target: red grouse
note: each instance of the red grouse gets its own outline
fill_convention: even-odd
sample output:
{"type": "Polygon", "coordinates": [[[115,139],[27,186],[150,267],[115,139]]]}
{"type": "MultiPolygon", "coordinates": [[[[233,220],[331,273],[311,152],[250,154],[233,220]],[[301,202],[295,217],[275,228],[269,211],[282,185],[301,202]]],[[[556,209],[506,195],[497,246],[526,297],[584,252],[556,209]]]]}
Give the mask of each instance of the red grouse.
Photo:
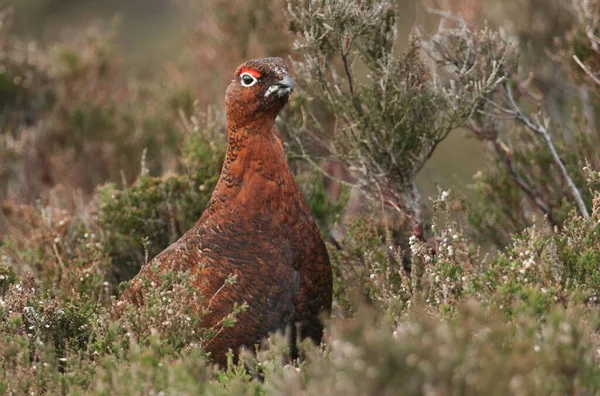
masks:
{"type": "Polygon", "coordinates": [[[252,347],[273,332],[298,325],[301,338],[310,337],[318,344],[321,340],[323,327],[319,316],[330,312],[332,300],[332,270],[324,243],[306,202],[288,166],[281,135],[274,123],[277,116],[287,102],[294,85],[289,76],[286,62],[280,58],[265,58],[248,61],[238,68],[226,92],[226,109],[228,128],[228,148],[220,177],[207,208],[194,227],[142,268],[123,298],[138,305],[143,304],[140,278],[160,279],[160,274],[172,271],[189,271],[197,279],[195,286],[207,305],[210,299],[210,313],[203,318],[202,327],[211,328],[232,311],[235,304],[248,303],[247,310],[239,314],[235,326],[224,329],[205,346],[215,363],[225,364],[228,348],[236,352],[242,346],[252,347]],[[236,276],[238,281],[219,290],[231,274],[236,276]],[[153,272],[152,267],[158,267],[158,274],[153,272]]]}

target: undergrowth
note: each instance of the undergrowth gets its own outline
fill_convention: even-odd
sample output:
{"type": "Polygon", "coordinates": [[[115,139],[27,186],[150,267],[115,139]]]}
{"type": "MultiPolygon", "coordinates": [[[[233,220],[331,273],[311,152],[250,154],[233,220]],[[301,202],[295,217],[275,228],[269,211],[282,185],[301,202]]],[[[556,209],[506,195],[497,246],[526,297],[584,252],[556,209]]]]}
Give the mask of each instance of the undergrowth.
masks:
{"type": "MultiPolygon", "coordinates": [[[[270,18],[281,28],[284,24],[276,11],[281,2],[251,1],[251,15],[237,16],[228,2],[210,1],[211,14],[203,20],[216,24],[215,43],[201,42],[198,57],[205,59],[226,40],[239,43],[244,56],[254,48],[286,52],[295,37],[301,86],[280,120],[288,144],[289,161],[326,241],[334,272],[334,307],[322,345],[300,343],[302,360],[291,361],[285,336],[277,333],[224,367],[214,367],[203,348],[223,327],[233,326],[246,305],[240,303],[213,329],[202,328],[203,310],[192,309],[213,298],[196,294],[193,273],[171,273],[157,285],[150,278],[140,282],[147,302],[141,309],[116,300],[139,269],[196,223],[207,204],[220,172],[226,141],[225,121],[218,108],[193,103],[192,97],[211,97],[211,91],[192,96],[193,74],[186,66],[157,84],[128,77],[121,65],[114,29],[89,31],[85,40],[44,47],[27,43],[10,33],[10,11],[0,14],[0,96],[4,113],[0,125],[0,394],[224,394],[348,395],[445,394],[595,394],[600,392],[600,319],[598,312],[600,281],[600,176],[596,151],[596,106],[582,95],[568,104],[570,117],[562,124],[556,120],[556,111],[532,112],[544,108],[543,85],[522,79],[533,58],[507,37],[505,31],[485,24],[477,29],[454,14],[432,11],[446,21],[433,36],[415,32],[405,53],[397,47],[399,10],[393,2],[379,0],[356,2],[301,0],[288,3],[289,33],[259,45],[236,36],[255,37],[270,18]],[[430,199],[421,195],[414,179],[438,145],[457,126],[479,141],[491,161],[475,175],[471,200],[452,190],[441,190],[430,199]],[[355,196],[363,207],[349,210],[355,196]],[[330,180],[336,168],[341,180],[330,180]],[[330,164],[318,162],[329,153],[330,164]]],[[[573,1],[570,24],[552,55],[567,79],[593,98],[598,95],[598,1],[573,1]],[[568,63],[575,55],[585,67],[568,63]]]]}

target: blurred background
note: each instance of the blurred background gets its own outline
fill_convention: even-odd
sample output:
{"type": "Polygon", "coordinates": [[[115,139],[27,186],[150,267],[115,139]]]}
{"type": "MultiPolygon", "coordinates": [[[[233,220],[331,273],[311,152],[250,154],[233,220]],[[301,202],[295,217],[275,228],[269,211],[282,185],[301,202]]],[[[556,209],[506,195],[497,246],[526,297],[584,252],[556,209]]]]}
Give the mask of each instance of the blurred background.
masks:
{"type": "Polygon", "coordinates": [[[185,44],[185,36],[193,26],[193,22],[190,18],[186,19],[186,11],[171,0],[137,0],[124,2],[116,0],[93,1],[89,0],[78,1],[66,0],[23,0],[13,1],[1,0],[0,8],[12,7],[15,12],[13,22],[13,31],[23,38],[37,41],[44,44],[50,44],[59,41],[67,41],[93,25],[104,25],[113,18],[118,17],[121,23],[117,40],[126,55],[127,64],[143,72],[150,72],[163,66],[164,61],[176,57],[185,44]]]}
{"type": "MultiPolygon", "coordinates": [[[[195,112],[222,114],[224,92],[233,70],[244,60],[265,56],[298,57],[288,26],[285,0],[228,1],[222,0],[131,0],[126,2],[114,0],[0,0],[0,8],[5,10],[1,41],[9,69],[13,69],[0,89],[0,106],[4,112],[0,125],[0,199],[29,204],[38,201],[72,209],[77,201],[88,202],[97,186],[107,182],[131,184],[142,171],[142,162],[152,176],[182,171],[181,150],[186,134],[181,122],[195,112]]],[[[547,111],[558,126],[570,122],[574,101],[582,101],[584,110],[590,107],[587,93],[572,85],[565,76],[565,70],[553,58],[556,37],[563,37],[573,24],[574,14],[565,11],[560,1],[522,0],[501,3],[490,0],[396,0],[401,11],[398,26],[399,52],[407,46],[411,32],[417,28],[426,33],[436,33],[441,18],[426,11],[428,7],[456,12],[475,25],[491,24],[516,39],[521,53],[519,75],[527,75],[529,67],[535,66],[534,84],[547,111]]],[[[437,194],[439,188],[456,190],[468,199],[473,197],[473,177],[492,162],[485,144],[462,130],[455,130],[439,146],[418,176],[418,183],[425,196],[437,194]]],[[[560,137],[569,140],[569,128],[563,128],[560,137]]]]}
{"type": "MultiPolygon", "coordinates": [[[[39,46],[49,48],[60,43],[81,43],[83,37],[93,31],[114,30],[114,57],[120,59],[121,72],[129,79],[144,81],[167,81],[171,84],[191,87],[191,98],[198,100],[200,109],[210,105],[221,106],[224,90],[235,67],[246,59],[271,55],[294,57],[291,37],[286,34],[285,1],[256,0],[247,2],[167,0],[131,0],[126,2],[115,0],[25,0],[13,1],[1,0],[0,8],[12,7],[13,11],[11,32],[23,40],[37,42],[39,46]],[[191,75],[183,76],[188,70],[191,75]]],[[[442,144],[420,175],[420,182],[427,193],[435,193],[437,184],[446,188],[455,187],[469,195],[468,186],[475,171],[484,161],[479,145],[457,131],[442,144]]],[[[406,45],[411,31],[416,25],[430,31],[436,28],[439,19],[426,13],[425,6],[440,7],[444,4],[424,4],[418,0],[399,1],[402,10],[399,33],[401,45],[406,45]]],[[[467,19],[480,20],[491,12],[482,0],[457,2],[451,6],[466,13],[467,19]]],[[[167,157],[157,159],[158,151],[150,146],[147,160],[153,173],[171,170],[174,162],[167,157]]],[[[523,2],[527,12],[537,13],[534,1],[523,2]]],[[[139,169],[120,169],[131,177],[140,170],[139,169]]],[[[120,178],[119,172],[113,171],[107,179],[120,178]]],[[[139,146],[138,159],[143,148],[139,146]]],[[[35,194],[25,198],[33,199],[35,194]]]]}

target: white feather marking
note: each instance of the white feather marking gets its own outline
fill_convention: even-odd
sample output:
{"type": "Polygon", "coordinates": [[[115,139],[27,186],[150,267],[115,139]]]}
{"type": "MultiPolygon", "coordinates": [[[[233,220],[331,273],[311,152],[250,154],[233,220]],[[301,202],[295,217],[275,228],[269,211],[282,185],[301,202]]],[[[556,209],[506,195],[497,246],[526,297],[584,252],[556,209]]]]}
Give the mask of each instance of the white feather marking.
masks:
{"type": "Polygon", "coordinates": [[[274,92],[279,90],[280,86],[276,84],[272,85],[267,89],[267,90],[264,95],[264,97],[268,97],[269,96],[274,92]]]}

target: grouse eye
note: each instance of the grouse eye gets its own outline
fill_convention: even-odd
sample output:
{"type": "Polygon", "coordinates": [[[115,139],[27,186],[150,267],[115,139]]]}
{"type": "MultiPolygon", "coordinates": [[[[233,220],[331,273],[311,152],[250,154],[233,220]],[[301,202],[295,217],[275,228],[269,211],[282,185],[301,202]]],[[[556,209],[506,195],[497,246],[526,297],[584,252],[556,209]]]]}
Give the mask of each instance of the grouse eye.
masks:
{"type": "Polygon", "coordinates": [[[257,78],[252,75],[249,73],[242,73],[241,76],[241,83],[244,87],[248,87],[252,86],[258,82],[257,78]]]}

